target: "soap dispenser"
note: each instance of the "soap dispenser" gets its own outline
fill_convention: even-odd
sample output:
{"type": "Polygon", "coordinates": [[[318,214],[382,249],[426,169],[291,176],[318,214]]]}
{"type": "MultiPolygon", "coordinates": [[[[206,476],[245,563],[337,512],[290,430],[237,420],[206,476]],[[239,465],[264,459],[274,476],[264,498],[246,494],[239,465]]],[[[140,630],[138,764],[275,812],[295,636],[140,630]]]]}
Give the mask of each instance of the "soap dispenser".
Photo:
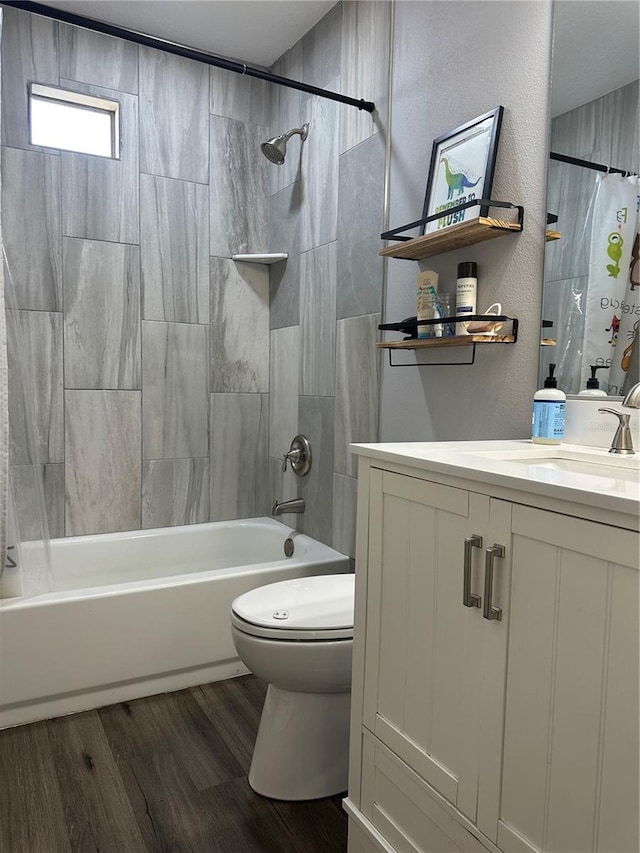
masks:
{"type": "Polygon", "coordinates": [[[586,388],[579,392],[578,396],[583,397],[592,397],[605,398],[608,396],[606,392],[600,389],[599,382],[596,376],[596,371],[600,369],[608,369],[609,365],[590,365],[591,377],[587,381],[586,388]]]}
{"type": "Polygon", "coordinates": [[[553,376],[556,364],[549,364],[549,376],[545,379],[543,388],[538,390],[534,395],[532,425],[532,442],[540,444],[560,444],[564,436],[566,396],[564,392],[557,388],[557,379],[553,376]]]}

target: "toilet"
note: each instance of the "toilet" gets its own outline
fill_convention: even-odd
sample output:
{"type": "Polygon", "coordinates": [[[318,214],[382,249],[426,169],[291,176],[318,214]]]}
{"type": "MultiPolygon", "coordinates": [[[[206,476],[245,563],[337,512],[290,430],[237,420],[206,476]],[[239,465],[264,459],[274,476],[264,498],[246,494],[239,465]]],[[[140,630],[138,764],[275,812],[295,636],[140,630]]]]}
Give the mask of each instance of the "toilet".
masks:
{"type": "Polygon", "coordinates": [[[347,790],[352,645],[353,641],[354,574],[340,574],[300,578],[275,583],[254,589],[236,598],[231,605],[232,636],[238,655],[249,670],[268,685],[249,775],[249,783],[253,790],[266,797],[283,800],[308,800],[334,795],[347,790]]]}

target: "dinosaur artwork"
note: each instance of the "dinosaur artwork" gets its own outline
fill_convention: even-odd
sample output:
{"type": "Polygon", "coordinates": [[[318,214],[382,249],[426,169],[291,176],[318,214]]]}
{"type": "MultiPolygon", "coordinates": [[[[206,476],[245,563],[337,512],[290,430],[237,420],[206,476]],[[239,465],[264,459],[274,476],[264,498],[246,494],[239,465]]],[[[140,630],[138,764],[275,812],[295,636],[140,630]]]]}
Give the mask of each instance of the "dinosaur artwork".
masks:
{"type": "Polygon", "coordinates": [[[453,199],[454,191],[459,196],[468,188],[472,188],[476,186],[480,180],[480,176],[474,183],[470,182],[467,175],[463,172],[452,172],[450,166],[448,158],[442,157],[440,162],[444,164],[446,180],[448,188],[447,200],[453,199]]]}
{"type": "Polygon", "coordinates": [[[611,277],[617,278],[620,272],[620,267],[619,262],[622,255],[622,248],[624,241],[621,235],[617,232],[611,232],[608,237],[607,255],[615,262],[612,264],[607,264],[606,269],[608,270],[610,278],[611,277]]]}

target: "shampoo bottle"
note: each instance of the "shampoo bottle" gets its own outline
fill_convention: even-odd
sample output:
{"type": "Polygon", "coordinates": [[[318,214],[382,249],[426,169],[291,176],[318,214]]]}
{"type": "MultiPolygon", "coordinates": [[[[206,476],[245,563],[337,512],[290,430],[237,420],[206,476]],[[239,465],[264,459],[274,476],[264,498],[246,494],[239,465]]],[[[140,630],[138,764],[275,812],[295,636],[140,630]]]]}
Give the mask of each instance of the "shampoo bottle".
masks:
{"type": "Polygon", "coordinates": [[[543,388],[538,390],[534,395],[532,425],[532,443],[553,445],[560,444],[564,436],[566,396],[562,391],[557,388],[557,379],[553,376],[556,364],[549,364],[549,376],[545,379],[543,388]]]}
{"type": "MultiPolygon", "coordinates": [[[[458,264],[458,269],[456,287],[456,315],[474,315],[476,312],[477,288],[477,264],[474,262],[463,262],[458,264]]],[[[468,323],[456,323],[456,335],[468,335],[468,323]]]]}
{"type": "Polygon", "coordinates": [[[608,369],[608,365],[602,365],[598,366],[594,365],[590,365],[591,374],[591,378],[587,380],[586,389],[579,392],[578,396],[587,397],[594,397],[605,398],[608,396],[606,392],[600,389],[598,380],[596,377],[596,371],[599,369],[608,369]]]}

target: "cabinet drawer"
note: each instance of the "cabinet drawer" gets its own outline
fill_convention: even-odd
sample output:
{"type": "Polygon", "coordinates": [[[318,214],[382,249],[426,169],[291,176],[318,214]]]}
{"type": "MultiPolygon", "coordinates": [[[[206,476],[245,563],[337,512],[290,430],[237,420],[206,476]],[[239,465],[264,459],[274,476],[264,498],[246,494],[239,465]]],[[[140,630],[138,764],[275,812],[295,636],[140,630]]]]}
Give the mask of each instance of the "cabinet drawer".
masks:
{"type": "Polygon", "coordinates": [[[486,853],[487,848],[461,823],[462,816],[452,814],[453,809],[415,773],[393,753],[365,729],[363,736],[362,787],[361,811],[398,853],[430,853],[434,851],[446,851],[450,853],[486,853]]]}

